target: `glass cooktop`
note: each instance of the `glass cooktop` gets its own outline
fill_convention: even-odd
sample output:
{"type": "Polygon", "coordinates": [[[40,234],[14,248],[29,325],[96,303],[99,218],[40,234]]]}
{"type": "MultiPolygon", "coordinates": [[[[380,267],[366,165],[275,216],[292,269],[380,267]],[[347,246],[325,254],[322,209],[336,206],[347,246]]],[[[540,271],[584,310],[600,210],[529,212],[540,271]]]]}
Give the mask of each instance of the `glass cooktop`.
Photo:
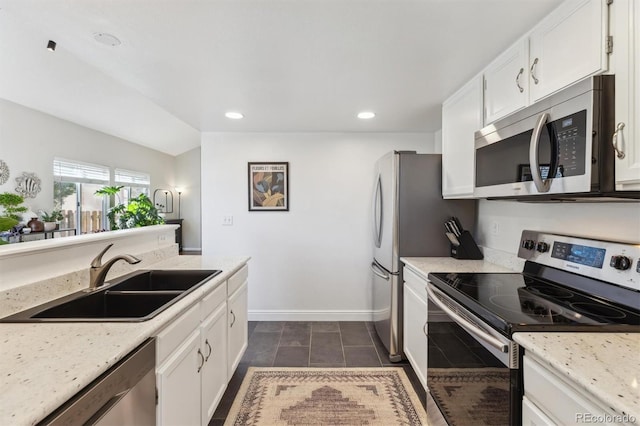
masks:
{"type": "MultiPolygon", "coordinates": [[[[476,315],[483,319],[508,336],[517,331],[640,331],[640,311],[633,308],[582,293],[577,290],[519,273],[430,273],[429,278],[435,286],[476,315]]],[[[640,306],[640,293],[631,292],[630,306],[640,306]]]]}

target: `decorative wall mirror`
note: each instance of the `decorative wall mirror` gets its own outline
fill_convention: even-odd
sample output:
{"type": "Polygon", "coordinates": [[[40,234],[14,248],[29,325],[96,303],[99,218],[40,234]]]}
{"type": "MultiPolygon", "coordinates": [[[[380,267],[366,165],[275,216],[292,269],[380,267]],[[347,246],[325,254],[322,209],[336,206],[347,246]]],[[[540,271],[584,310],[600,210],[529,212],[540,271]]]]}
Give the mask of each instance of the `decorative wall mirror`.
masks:
{"type": "Polygon", "coordinates": [[[157,188],[159,189],[154,190],[153,197],[153,202],[156,209],[161,213],[173,213],[173,195],[171,191],[167,189],[157,188]]]}
{"type": "Polygon", "coordinates": [[[35,173],[22,172],[22,175],[16,178],[17,185],[15,189],[16,192],[21,195],[25,198],[35,198],[41,190],[41,180],[37,177],[35,173]]]}

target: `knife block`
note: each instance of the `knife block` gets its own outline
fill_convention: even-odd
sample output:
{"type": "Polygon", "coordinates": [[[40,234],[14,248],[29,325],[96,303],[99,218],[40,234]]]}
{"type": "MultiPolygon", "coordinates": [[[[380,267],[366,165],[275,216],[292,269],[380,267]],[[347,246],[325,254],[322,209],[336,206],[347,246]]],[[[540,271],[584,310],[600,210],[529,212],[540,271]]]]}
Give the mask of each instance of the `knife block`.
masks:
{"type": "Polygon", "coordinates": [[[474,240],[472,236],[469,232],[465,230],[458,238],[459,243],[461,244],[457,245],[451,244],[451,257],[458,259],[462,259],[479,260],[483,259],[483,255],[474,240]]]}

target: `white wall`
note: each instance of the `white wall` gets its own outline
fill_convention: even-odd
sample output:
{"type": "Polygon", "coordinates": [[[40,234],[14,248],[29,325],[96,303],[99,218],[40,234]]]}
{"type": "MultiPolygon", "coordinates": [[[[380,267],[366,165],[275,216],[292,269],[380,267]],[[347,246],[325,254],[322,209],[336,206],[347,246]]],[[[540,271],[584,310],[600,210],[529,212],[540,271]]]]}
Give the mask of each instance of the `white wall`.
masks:
{"type": "Polygon", "coordinates": [[[201,186],[200,182],[201,176],[201,149],[199,147],[176,157],[176,186],[183,190],[181,197],[181,216],[183,219],[183,250],[201,250],[201,186]]]}
{"type": "Polygon", "coordinates": [[[0,192],[15,192],[16,178],[24,172],[35,173],[42,181],[42,189],[36,198],[25,199],[25,203],[34,213],[41,209],[49,211],[53,208],[53,158],[57,156],[68,159],[145,172],[151,174],[151,192],[156,188],[166,188],[173,189],[175,160],[172,156],[63,120],[5,100],[0,99],[0,158],[9,166],[11,173],[9,180],[0,187],[0,192]]]}
{"type": "Polygon", "coordinates": [[[524,229],[548,231],[563,234],[586,236],[601,239],[619,240],[640,243],[640,203],[584,203],[562,204],[550,203],[538,204],[509,201],[480,200],[478,210],[479,215],[478,232],[478,240],[481,245],[513,254],[517,253],[521,233],[524,229]],[[494,233],[495,225],[498,233],[494,233]]]}
{"type": "Polygon", "coordinates": [[[226,134],[204,133],[202,140],[202,254],[241,254],[250,256],[249,301],[250,319],[348,319],[369,320],[371,315],[370,264],[372,255],[370,207],[374,162],[389,150],[415,150],[421,152],[433,152],[433,134],[336,134],[326,133],[304,134],[226,134]],[[290,212],[248,212],[248,161],[288,161],[290,168],[290,212]],[[233,226],[221,226],[223,215],[233,215],[233,226]]]}

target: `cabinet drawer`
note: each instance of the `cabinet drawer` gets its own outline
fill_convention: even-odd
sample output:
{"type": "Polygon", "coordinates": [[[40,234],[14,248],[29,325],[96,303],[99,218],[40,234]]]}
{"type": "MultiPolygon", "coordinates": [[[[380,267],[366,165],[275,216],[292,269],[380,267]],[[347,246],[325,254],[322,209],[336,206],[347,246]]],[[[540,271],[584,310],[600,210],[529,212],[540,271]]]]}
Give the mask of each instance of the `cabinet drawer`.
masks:
{"type": "Polygon", "coordinates": [[[160,365],[200,324],[200,304],[198,303],[158,333],[157,338],[156,365],[160,365]]]}
{"type": "Polygon", "coordinates": [[[227,295],[232,295],[243,283],[247,281],[248,277],[248,266],[244,265],[241,269],[228,279],[228,283],[227,285],[228,289],[227,291],[227,295]]]}
{"type": "Polygon", "coordinates": [[[403,270],[403,279],[406,286],[411,288],[420,299],[426,303],[427,303],[427,299],[426,286],[427,281],[423,278],[419,276],[407,267],[406,266],[403,270]]]}
{"type": "Polygon", "coordinates": [[[529,356],[524,356],[523,364],[525,396],[558,424],[566,425],[579,423],[580,416],[588,415],[595,416],[605,416],[605,411],[589,400],[578,391],[529,356]]]}
{"type": "Polygon", "coordinates": [[[201,311],[200,318],[202,322],[222,303],[226,301],[226,286],[224,282],[209,294],[202,299],[201,304],[201,311]]]}

